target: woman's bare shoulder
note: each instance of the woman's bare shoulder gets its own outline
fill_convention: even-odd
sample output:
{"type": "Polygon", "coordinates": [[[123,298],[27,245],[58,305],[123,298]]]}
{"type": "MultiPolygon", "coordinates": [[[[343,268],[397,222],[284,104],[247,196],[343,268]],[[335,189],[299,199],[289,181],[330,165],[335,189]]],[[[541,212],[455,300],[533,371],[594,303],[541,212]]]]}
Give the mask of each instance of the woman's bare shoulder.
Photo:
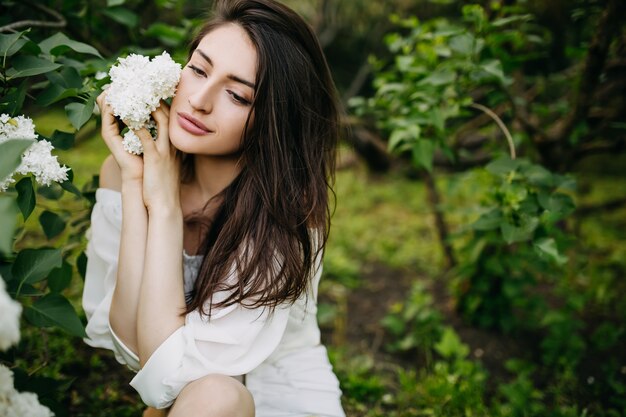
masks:
{"type": "Polygon", "coordinates": [[[104,188],[111,189],[117,191],[121,191],[121,186],[122,182],[121,177],[121,172],[119,167],[113,156],[109,155],[104,161],[101,167],[100,171],[99,184],[100,188],[104,188]]]}

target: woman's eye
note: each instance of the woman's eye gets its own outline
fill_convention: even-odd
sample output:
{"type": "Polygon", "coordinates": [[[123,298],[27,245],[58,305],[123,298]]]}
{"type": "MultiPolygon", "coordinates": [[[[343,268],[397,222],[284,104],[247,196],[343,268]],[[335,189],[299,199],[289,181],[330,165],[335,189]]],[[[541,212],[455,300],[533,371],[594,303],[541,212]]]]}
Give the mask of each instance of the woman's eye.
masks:
{"type": "Polygon", "coordinates": [[[202,70],[199,68],[191,64],[187,66],[197,75],[200,76],[206,76],[206,73],[202,70]]]}
{"type": "Polygon", "coordinates": [[[228,92],[231,96],[234,101],[240,104],[247,105],[251,104],[250,103],[250,101],[240,96],[234,92],[229,90],[228,92]]]}

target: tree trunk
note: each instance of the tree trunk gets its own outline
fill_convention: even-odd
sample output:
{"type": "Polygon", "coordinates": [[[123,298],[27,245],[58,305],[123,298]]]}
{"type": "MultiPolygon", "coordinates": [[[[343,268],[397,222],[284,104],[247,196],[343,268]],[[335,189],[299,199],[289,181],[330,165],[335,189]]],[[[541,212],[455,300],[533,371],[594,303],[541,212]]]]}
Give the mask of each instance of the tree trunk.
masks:
{"type": "Polygon", "coordinates": [[[444,255],[446,270],[456,266],[456,261],[452,247],[447,239],[449,234],[443,211],[440,206],[440,197],[433,177],[431,173],[425,171],[424,178],[428,194],[428,200],[435,218],[435,223],[439,239],[444,255]]]}

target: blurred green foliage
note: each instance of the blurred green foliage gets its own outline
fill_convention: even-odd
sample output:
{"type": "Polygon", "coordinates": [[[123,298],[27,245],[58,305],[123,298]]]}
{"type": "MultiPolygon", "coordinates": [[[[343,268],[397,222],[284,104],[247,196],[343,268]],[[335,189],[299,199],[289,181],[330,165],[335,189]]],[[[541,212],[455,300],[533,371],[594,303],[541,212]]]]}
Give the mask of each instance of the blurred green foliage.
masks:
{"type": "MultiPolygon", "coordinates": [[[[338,201],[326,257],[318,320],[331,334],[330,354],[344,393],[344,402],[349,416],[616,416],[626,414],[626,370],[623,353],[626,346],[626,219],[623,206],[603,212],[591,209],[615,198],[626,198],[619,144],[624,135],[619,59],[624,55],[624,26],[609,49],[593,108],[560,137],[556,135],[575,109],[585,61],[604,12],[615,0],[458,2],[454,0],[377,2],[338,0],[287,1],[306,17],[319,34],[344,99],[362,94],[351,102],[359,123],[375,127],[387,141],[388,149],[415,169],[431,171],[443,196],[439,206],[453,232],[447,237],[458,259],[457,268],[445,270],[432,209],[427,206],[427,188],[398,169],[376,176],[359,167],[338,172],[336,188],[338,201]],[[403,299],[395,300],[380,324],[385,330],[385,353],[364,351],[345,336],[351,296],[363,287],[372,265],[382,265],[393,276],[417,277],[403,299]],[[477,325],[492,329],[489,338],[515,337],[528,350],[506,362],[504,371],[495,372],[449,323],[459,327],[477,325]],[[508,128],[521,159],[502,158],[506,136],[492,117],[480,116],[476,103],[492,110],[508,128]],[[448,287],[452,305],[438,305],[434,287],[448,287]],[[617,149],[610,157],[587,158],[603,149],[617,149]],[[462,325],[449,307],[455,308],[467,319],[462,325]]],[[[178,62],[186,61],[186,45],[211,2],[172,0],[84,0],[28,2],[1,0],[0,28],[28,19],[57,23],[57,27],[33,25],[2,31],[0,43],[3,58],[0,113],[27,114],[35,120],[39,135],[53,141],[62,160],[73,168],[74,178],[63,186],[36,187],[27,176],[0,199],[0,241],[4,246],[0,271],[16,298],[27,307],[20,345],[0,356],[1,361],[15,369],[18,389],[35,391],[59,416],[138,415],[144,406],[125,384],[130,377],[108,354],[85,348],[75,335],[82,335],[80,302],[84,239],[98,168],[107,151],[96,135],[97,119],[91,112],[95,95],[106,79],[95,75],[107,69],[116,57],[132,52],[155,54],[166,48],[178,62]],[[44,313],[50,309],[64,311],[60,317],[44,313]],[[30,265],[36,260],[39,270],[13,266],[30,265]]],[[[20,151],[4,149],[0,168],[8,169],[7,156],[19,157],[20,151]]],[[[389,277],[388,287],[404,285],[389,277]]]]}

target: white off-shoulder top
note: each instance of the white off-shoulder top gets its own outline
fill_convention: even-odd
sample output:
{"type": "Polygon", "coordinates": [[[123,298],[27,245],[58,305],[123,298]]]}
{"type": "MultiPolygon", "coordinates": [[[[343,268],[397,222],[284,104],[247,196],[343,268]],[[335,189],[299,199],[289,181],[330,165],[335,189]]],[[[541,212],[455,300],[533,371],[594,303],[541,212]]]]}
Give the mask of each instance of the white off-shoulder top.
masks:
{"type": "MultiPolygon", "coordinates": [[[[83,305],[88,321],[86,328],[88,345],[113,350],[118,361],[137,372],[131,383],[146,404],[158,408],[169,407],[187,383],[213,373],[234,376],[246,375],[245,384],[254,397],[257,417],[286,416],[344,416],[341,406],[339,385],[330,365],[325,348],[320,343],[320,333],[316,317],[317,289],[322,269],[320,264],[312,280],[308,298],[304,295],[292,305],[280,306],[270,314],[267,309],[249,309],[237,304],[221,309],[214,309],[210,319],[195,312],[188,314],[183,325],[159,346],[141,370],[137,356],[116,337],[109,326],[109,312],[116,279],[121,230],[121,193],[103,188],[97,190],[87,248],[88,261],[83,296],[83,305]]],[[[192,290],[202,258],[183,253],[183,273],[185,294],[192,290]]],[[[213,297],[221,298],[219,293],[213,297]]]]}

